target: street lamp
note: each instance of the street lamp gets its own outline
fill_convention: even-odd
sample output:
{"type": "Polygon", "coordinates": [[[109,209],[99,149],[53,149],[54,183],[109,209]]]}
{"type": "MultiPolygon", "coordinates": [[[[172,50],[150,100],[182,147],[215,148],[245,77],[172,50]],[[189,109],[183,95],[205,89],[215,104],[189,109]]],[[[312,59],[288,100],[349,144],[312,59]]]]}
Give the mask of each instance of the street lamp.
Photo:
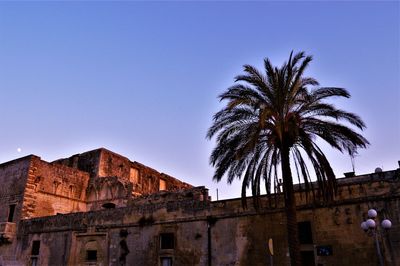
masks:
{"type": "MultiPolygon", "coordinates": [[[[380,247],[378,239],[378,235],[382,233],[379,228],[379,227],[375,221],[375,219],[377,216],[377,212],[375,209],[371,209],[369,210],[368,211],[368,218],[367,220],[362,222],[361,224],[361,228],[370,236],[375,238],[375,241],[377,253],[379,260],[380,266],[384,265],[380,247]]],[[[392,224],[390,220],[388,219],[384,219],[381,223],[381,227],[382,227],[384,231],[386,231],[391,228],[392,224]]]]}

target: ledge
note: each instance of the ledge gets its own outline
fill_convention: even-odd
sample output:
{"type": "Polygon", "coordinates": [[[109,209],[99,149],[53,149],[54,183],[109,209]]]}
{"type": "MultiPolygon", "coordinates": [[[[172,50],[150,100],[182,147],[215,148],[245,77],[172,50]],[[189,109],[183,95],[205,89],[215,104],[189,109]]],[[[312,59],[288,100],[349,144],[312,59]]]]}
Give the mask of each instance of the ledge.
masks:
{"type": "Polygon", "coordinates": [[[0,222],[0,243],[7,243],[12,242],[12,241],[16,234],[16,223],[6,222],[0,222]]]}

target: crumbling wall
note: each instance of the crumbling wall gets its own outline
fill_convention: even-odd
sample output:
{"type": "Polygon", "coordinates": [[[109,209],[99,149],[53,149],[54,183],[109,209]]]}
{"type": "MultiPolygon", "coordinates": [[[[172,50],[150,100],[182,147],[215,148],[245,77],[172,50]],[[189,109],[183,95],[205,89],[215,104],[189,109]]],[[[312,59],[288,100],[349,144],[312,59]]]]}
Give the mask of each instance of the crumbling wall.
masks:
{"type": "Polygon", "coordinates": [[[7,222],[9,217],[10,207],[8,206],[15,204],[14,215],[13,219],[14,223],[20,219],[20,213],[22,209],[23,196],[28,175],[31,160],[35,156],[28,156],[22,158],[5,163],[0,165],[0,222],[7,222]]]}
{"type": "Polygon", "coordinates": [[[139,195],[146,195],[156,193],[160,190],[160,182],[165,181],[165,190],[170,191],[176,191],[178,190],[192,188],[193,186],[187,183],[181,181],[175,178],[164,173],[160,173],[157,171],[138,162],[133,162],[131,165],[132,168],[137,169],[139,173],[138,182],[137,184],[134,184],[134,191],[139,195]]]}
{"type": "Polygon", "coordinates": [[[138,179],[138,183],[134,185],[134,192],[135,192],[140,195],[147,195],[159,191],[159,185],[160,173],[155,170],[151,168],[137,162],[133,162],[132,167],[138,170],[139,174],[138,179]]]}
{"type": "Polygon", "coordinates": [[[79,154],[74,155],[68,158],[60,159],[53,162],[55,164],[60,164],[87,172],[89,173],[91,178],[91,183],[95,178],[102,177],[109,177],[114,176],[125,180],[129,180],[130,165],[130,161],[125,157],[113,152],[103,148],[98,149],[79,154]]]}
{"type": "Polygon", "coordinates": [[[87,172],[90,174],[90,183],[94,183],[97,178],[117,177],[121,183],[131,182],[133,186],[132,195],[135,196],[146,195],[160,191],[160,181],[165,185],[165,190],[173,191],[193,187],[189,184],[181,181],[169,175],[157,171],[138,162],[132,162],[127,158],[118,154],[103,148],[95,150],[72,156],[68,158],[56,160],[52,163],[56,164],[60,164],[87,172]]]}
{"type": "Polygon", "coordinates": [[[51,163],[57,164],[60,164],[80,170],[89,173],[91,180],[99,176],[99,171],[100,157],[102,149],[97,149],[92,151],[91,151],[80,154],[77,154],[70,157],[69,158],[59,159],[51,163]]]}
{"type": "Polygon", "coordinates": [[[109,151],[105,149],[101,149],[101,152],[99,164],[99,171],[98,176],[101,177],[108,177],[115,176],[127,181],[129,180],[130,166],[130,160],[125,157],[113,152],[109,151]]]}
{"type": "Polygon", "coordinates": [[[164,180],[166,183],[166,190],[171,191],[176,191],[178,190],[192,188],[193,186],[187,183],[181,181],[171,176],[164,173],[161,173],[160,175],[160,179],[164,180]]]}
{"type": "Polygon", "coordinates": [[[25,210],[22,218],[25,219],[35,217],[54,215],[58,213],[66,213],[82,211],[86,211],[86,189],[88,185],[89,178],[89,174],[63,165],[47,163],[39,158],[33,158],[27,180],[24,199],[24,204],[25,210]]]}
{"type": "Polygon", "coordinates": [[[121,207],[125,207],[132,194],[132,184],[127,181],[122,181],[116,177],[104,177],[96,179],[91,183],[87,189],[87,198],[88,210],[98,210],[104,208],[110,208],[121,207]]]}
{"type": "Polygon", "coordinates": [[[199,187],[195,187],[188,189],[182,189],[178,191],[162,191],[155,193],[134,198],[129,202],[129,206],[145,206],[149,204],[159,204],[163,205],[175,202],[177,203],[182,202],[188,201],[205,202],[211,202],[208,193],[208,189],[203,186],[199,187]]]}
{"type": "Polygon", "coordinates": [[[0,264],[7,263],[15,261],[15,249],[17,245],[17,240],[15,236],[15,231],[21,217],[21,213],[26,209],[23,206],[23,201],[25,186],[29,170],[30,163],[33,156],[28,156],[5,163],[0,165],[0,245],[0,264]]]}

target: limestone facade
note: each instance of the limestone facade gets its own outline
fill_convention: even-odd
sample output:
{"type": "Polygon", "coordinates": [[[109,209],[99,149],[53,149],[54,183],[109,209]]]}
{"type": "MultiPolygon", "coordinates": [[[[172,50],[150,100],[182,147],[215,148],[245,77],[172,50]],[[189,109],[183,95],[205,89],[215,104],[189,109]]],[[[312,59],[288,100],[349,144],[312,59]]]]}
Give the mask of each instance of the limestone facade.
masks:
{"type": "MultiPolygon", "coordinates": [[[[280,193],[267,197],[262,197],[259,209],[255,210],[250,197],[245,210],[240,199],[211,201],[206,187],[195,187],[129,159],[104,149],[99,149],[49,163],[33,155],[5,163],[0,165],[0,265],[175,265],[216,265],[289,265],[284,208],[280,193]],[[273,240],[273,257],[268,249],[268,241],[273,240]]],[[[366,217],[369,207],[378,210],[378,220],[389,218],[393,225],[389,232],[382,232],[378,238],[386,265],[400,265],[400,169],[338,179],[338,193],[334,202],[327,205],[313,204],[308,196],[298,188],[296,193],[298,208],[299,235],[304,265],[326,266],[347,265],[378,265],[374,238],[367,235],[360,229],[360,224],[366,217]]]]}

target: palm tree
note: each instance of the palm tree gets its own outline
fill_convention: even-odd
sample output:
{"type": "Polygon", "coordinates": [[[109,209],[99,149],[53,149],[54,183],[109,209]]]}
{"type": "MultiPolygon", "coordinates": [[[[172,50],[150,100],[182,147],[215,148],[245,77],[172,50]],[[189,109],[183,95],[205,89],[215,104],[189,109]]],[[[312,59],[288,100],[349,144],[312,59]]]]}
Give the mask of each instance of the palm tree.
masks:
{"type": "Polygon", "coordinates": [[[225,175],[229,184],[236,178],[242,179],[242,197],[245,208],[246,189],[251,187],[253,199],[259,199],[261,182],[264,181],[267,194],[271,195],[271,188],[277,185],[279,172],[283,180],[283,191],[287,223],[288,243],[292,266],[301,265],[297,227],[296,208],[291,167],[291,162],[295,167],[299,183],[304,183],[304,190],[314,192],[314,187],[321,200],[328,201],[334,197],[336,190],[335,176],[327,158],[317,145],[316,140],[322,139],[341,152],[346,152],[352,157],[359,148],[365,148],[369,143],[363,136],[348,127],[353,125],[362,131],[366,126],[359,116],[336,108],[324,100],[335,96],[349,98],[350,94],[344,88],[328,87],[319,87],[319,83],[313,78],[303,76],[305,70],[313,58],[301,52],[294,55],[292,51],[288,60],[280,68],[272,66],[269,59],[264,59],[265,73],[260,72],[254,66],[244,65],[244,74],[235,78],[236,83],[219,96],[221,101],[227,100],[226,106],[214,115],[213,122],[207,133],[207,138],[216,137],[216,145],[210,157],[210,163],[215,167],[214,180],[220,181],[225,175]],[[314,170],[316,178],[316,186],[311,181],[304,157],[308,157],[314,170]]]}

